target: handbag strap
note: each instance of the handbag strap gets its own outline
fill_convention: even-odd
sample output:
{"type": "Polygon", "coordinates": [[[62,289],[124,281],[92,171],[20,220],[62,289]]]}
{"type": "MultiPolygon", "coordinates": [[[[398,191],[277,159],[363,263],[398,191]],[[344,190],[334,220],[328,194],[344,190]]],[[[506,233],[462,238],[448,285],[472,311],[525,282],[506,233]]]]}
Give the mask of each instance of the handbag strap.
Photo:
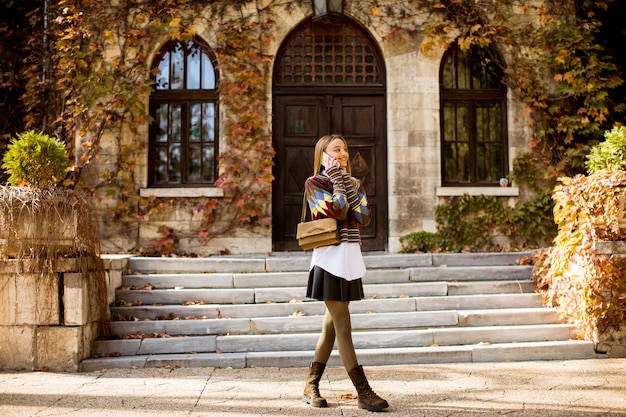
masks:
{"type": "Polygon", "coordinates": [[[303,197],[303,202],[301,218],[301,222],[303,222],[305,221],[306,213],[306,192],[304,192],[303,197]]]}

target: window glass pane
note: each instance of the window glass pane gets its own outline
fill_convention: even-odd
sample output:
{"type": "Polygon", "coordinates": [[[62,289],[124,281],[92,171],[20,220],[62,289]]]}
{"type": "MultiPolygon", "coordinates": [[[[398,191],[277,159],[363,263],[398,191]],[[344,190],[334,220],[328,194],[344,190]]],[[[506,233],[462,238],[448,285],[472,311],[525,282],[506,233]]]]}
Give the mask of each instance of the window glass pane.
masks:
{"type": "Polygon", "coordinates": [[[177,43],[171,52],[171,68],[172,66],[171,84],[170,89],[180,89],[184,88],[184,52],[181,43],[177,43]]]}
{"type": "Polygon", "coordinates": [[[202,157],[201,148],[201,144],[195,144],[189,146],[189,182],[200,182],[201,180],[202,157]]]}
{"type": "Polygon", "coordinates": [[[455,182],[457,177],[456,162],[456,144],[452,143],[445,143],[444,152],[444,160],[445,166],[444,179],[449,182],[455,182]]]}
{"type": "Polygon", "coordinates": [[[182,128],[181,124],[182,122],[181,117],[182,109],[182,105],[178,104],[179,105],[170,105],[170,126],[169,142],[181,142],[182,138],[182,128]]]}
{"type": "Polygon", "coordinates": [[[492,143],[490,148],[491,152],[490,159],[490,167],[491,167],[489,180],[494,181],[499,181],[500,178],[504,176],[504,169],[502,155],[502,147],[500,143],[492,143]]]}
{"type": "Polygon", "coordinates": [[[456,106],[456,135],[457,141],[462,142],[469,142],[469,110],[468,105],[464,104],[460,104],[456,106]]]}
{"type": "Polygon", "coordinates": [[[457,56],[457,84],[456,88],[461,89],[470,89],[470,77],[471,79],[470,68],[468,62],[468,53],[459,50],[457,56]]]}
{"type": "Polygon", "coordinates": [[[208,55],[203,52],[202,55],[202,66],[201,64],[202,72],[202,89],[215,89],[215,71],[212,63],[208,55]]]}
{"type": "Polygon", "coordinates": [[[162,146],[161,146],[156,149],[155,164],[155,182],[159,183],[166,182],[168,178],[167,177],[168,167],[167,161],[168,157],[167,148],[162,146]]]}
{"type": "Polygon", "coordinates": [[[442,88],[447,89],[456,89],[455,75],[456,71],[455,72],[454,60],[455,54],[449,54],[448,58],[444,64],[444,67],[442,73],[442,88]]]}
{"type": "Polygon", "coordinates": [[[456,106],[450,103],[444,103],[443,112],[443,127],[444,141],[456,141],[456,125],[454,122],[456,118],[455,114],[456,106]]]}
{"type": "Polygon", "coordinates": [[[215,151],[214,146],[210,145],[205,145],[203,149],[203,165],[202,180],[209,182],[215,181],[215,151]]]}
{"type": "Polygon", "coordinates": [[[187,70],[187,89],[200,89],[200,77],[201,73],[200,70],[201,52],[199,47],[193,42],[188,42],[187,70]]]}
{"type": "Polygon", "coordinates": [[[155,118],[156,130],[156,142],[167,142],[168,138],[169,126],[169,116],[168,118],[169,104],[163,104],[157,106],[155,118]]]}
{"type": "Polygon", "coordinates": [[[169,168],[169,182],[180,183],[181,181],[181,148],[180,144],[174,144],[170,146],[169,159],[170,157],[169,168]]]}
{"type": "Polygon", "coordinates": [[[496,141],[500,142],[501,138],[502,118],[501,107],[499,103],[494,103],[490,105],[489,113],[490,123],[489,127],[490,137],[491,141],[496,141]]]}
{"type": "Polygon", "coordinates": [[[457,179],[458,182],[470,182],[470,160],[469,143],[459,143],[457,150],[458,154],[457,159],[458,166],[457,179]]]}
{"type": "Polygon", "coordinates": [[[486,75],[485,88],[490,89],[502,89],[502,84],[500,71],[495,64],[489,64],[486,69],[486,75]]]}
{"type": "Polygon", "coordinates": [[[472,88],[477,89],[486,89],[486,83],[483,65],[481,61],[481,57],[477,54],[474,54],[472,63],[473,65],[472,71],[473,75],[473,83],[472,88]]]}
{"type": "Polygon", "coordinates": [[[444,150],[445,168],[444,177],[446,182],[456,182],[458,183],[469,182],[469,145],[465,143],[446,143],[444,150]]]}
{"type": "Polygon", "coordinates": [[[483,182],[496,182],[503,176],[502,155],[502,148],[500,144],[493,142],[495,143],[486,143],[478,144],[477,149],[477,180],[483,182]]]}
{"type": "Polygon", "coordinates": [[[202,126],[202,104],[198,103],[190,104],[190,110],[189,115],[190,119],[189,134],[189,142],[198,142],[201,140],[202,126]]]}
{"type": "Polygon", "coordinates": [[[476,106],[476,139],[478,143],[482,142],[486,142],[490,140],[489,133],[489,119],[488,115],[489,111],[487,106],[476,106]]]}
{"type": "Polygon", "coordinates": [[[203,103],[202,106],[202,114],[203,118],[202,127],[202,140],[206,142],[206,141],[215,142],[215,103],[203,103]]]}
{"type": "Polygon", "coordinates": [[[489,180],[489,153],[488,144],[482,143],[477,144],[477,148],[476,152],[477,156],[477,180],[483,182],[489,180]]]}
{"type": "Polygon", "coordinates": [[[159,63],[158,68],[160,73],[156,77],[156,84],[155,88],[158,90],[164,90],[169,88],[170,66],[170,52],[166,52],[163,57],[159,63]]]}

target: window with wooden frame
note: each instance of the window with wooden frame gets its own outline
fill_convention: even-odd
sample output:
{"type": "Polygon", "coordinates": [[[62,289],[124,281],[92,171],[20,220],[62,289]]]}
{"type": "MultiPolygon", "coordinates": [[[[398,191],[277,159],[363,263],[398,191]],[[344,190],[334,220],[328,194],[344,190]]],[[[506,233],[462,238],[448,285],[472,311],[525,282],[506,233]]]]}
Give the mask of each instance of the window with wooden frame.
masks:
{"type": "Polygon", "coordinates": [[[441,105],[440,109],[441,137],[442,181],[443,186],[498,186],[501,178],[506,176],[508,169],[508,151],[506,105],[507,87],[502,83],[503,73],[496,63],[500,61],[494,51],[479,48],[475,46],[463,51],[455,42],[444,55],[440,71],[440,93],[441,105]]]}
{"type": "Polygon", "coordinates": [[[216,179],[218,146],[218,75],[215,57],[204,42],[197,38],[192,41],[172,41],[164,45],[153,64],[155,79],[154,91],[150,98],[150,113],[154,120],[150,126],[149,149],[149,169],[148,182],[150,187],[179,187],[212,185],[216,179]]]}

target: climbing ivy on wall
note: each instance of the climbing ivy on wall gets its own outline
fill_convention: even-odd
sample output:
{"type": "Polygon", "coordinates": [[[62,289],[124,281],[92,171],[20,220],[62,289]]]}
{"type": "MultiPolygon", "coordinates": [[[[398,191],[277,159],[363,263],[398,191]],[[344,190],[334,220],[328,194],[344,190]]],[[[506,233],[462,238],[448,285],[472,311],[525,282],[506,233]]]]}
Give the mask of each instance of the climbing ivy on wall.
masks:
{"type": "Polygon", "coordinates": [[[41,51],[32,58],[26,74],[28,83],[24,101],[29,108],[27,125],[44,125],[45,130],[71,144],[76,142],[72,169],[65,185],[90,191],[98,198],[112,198],[118,203],[109,209],[109,214],[123,221],[136,222],[171,206],[184,206],[189,210],[202,213],[204,220],[196,236],[208,239],[211,234],[228,232],[234,225],[269,226],[273,152],[266,108],[268,64],[271,60],[264,50],[271,37],[271,21],[261,21],[261,11],[242,13],[242,2],[233,0],[219,2],[203,1],[112,2],[97,0],[87,1],[47,1],[45,6],[32,12],[32,25],[46,30],[32,36],[35,44],[45,41],[41,51]],[[147,125],[151,121],[146,105],[152,86],[149,57],[159,45],[168,39],[191,40],[195,34],[193,27],[199,23],[214,27],[218,32],[215,47],[219,60],[221,106],[227,116],[222,122],[223,151],[218,157],[220,175],[215,185],[224,189],[225,198],[166,199],[143,198],[138,195],[139,171],[146,151],[147,125]],[[116,141],[114,146],[102,142],[105,137],[116,141]],[[102,169],[104,159],[112,161],[102,169]]]}
{"type": "MultiPolygon", "coordinates": [[[[16,24],[0,29],[6,36],[0,46],[5,53],[13,40],[29,36],[31,41],[24,44],[23,55],[29,57],[24,68],[14,58],[3,61],[3,90],[22,97],[23,127],[43,130],[73,145],[77,137],[73,167],[65,185],[93,192],[97,196],[108,196],[118,201],[109,214],[132,222],[176,204],[203,213],[204,221],[197,234],[202,237],[231,229],[234,224],[265,227],[269,224],[272,151],[267,110],[268,57],[264,51],[266,43],[271,40],[271,22],[264,18],[265,8],[281,7],[288,12],[293,3],[268,2],[164,0],[154,1],[46,0],[42,2],[7,2],[1,6],[12,12],[31,13],[29,26],[7,14],[16,24]],[[137,188],[140,163],[145,152],[146,126],[150,119],[145,105],[152,87],[149,61],[159,39],[191,39],[198,24],[219,28],[216,44],[222,82],[220,86],[221,105],[228,117],[222,130],[227,151],[219,155],[220,175],[217,185],[224,189],[224,199],[156,199],[139,197],[137,188]],[[92,163],[114,153],[101,142],[105,134],[116,139],[115,159],[103,172],[92,163]],[[28,81],[22,88],[15,82],[18,72],[28,81]],[[217,225],[216,218],[229,220],[217,225]]],[[[366,0],[351,12],[366,25],[374,21],[390,45],[421,45],[421,53],[428,53],[435,46],[444,46],[457,39],[462,49],[474,44],[499,48],[508,61],[498,62],[507,73],[504,81],[524,104],[534,132],[531,153],[525,163],[539,167],[535,181],[546,185],[534,207],[539,207],[558,177],[578,173],[588,142],[599,137],[602,130],[623,118],[624,100],[614,93],[624,78],[597,41],[602,16],[615,0],[546,0],[541,7],[517,1],[419,0],[412,2],[366,0]],[[520,18],[525,12],[536,17],[532,19],[520,18]]]]}
{"type": "Polygon", "coordinates": [[[615,123],[624,123],[625,97],[619,95],[618,89],[624,82],[623,69],[617,66],[600,41],[602,22],[615,0],[578,0],[566,1],[548,0],[535,4],[510,0],[496,1],[441,0],[435,1],[419,0],[410,4],[403,2],[383,7],[373,3],[370,8],[373,19],[388,22],[386,41],[399,43],[414,38],[420,40],[420,51],[426,55],[436,48],[445,48],[455,41],[463,50],[475,45],[491,48],[501,53],[492,55],[487,58],[501,67],[505,74],[503,81],[523,104],[533,130],[532,156],[553,181],[563,175],[571,175],[581,172],[580,160],[588,142],[599,139],[604,131],[615,123]],[[422,27],[416,27],[413,17],[418,16],[425,22],[422,27]]]}
{"type": "MultiPolygon", "coordinates": [[[[514,210],[503,207],[510,215],[498,227],[514,226],[518,237],[532,239],[540,230],[550,239],[555,229],[547,224],[545,215],[550,215],[553,204],[550,195],[559,177],[582,173],[584,156],[606,129],[624,122],[625,98],[620,88],[624,81],[623,68],[619,68],[599,40],[603,21],[613,4],[614,0],[597,0],[547,1],[535,4],[510,0],[492,1],[443,0],[431,1],[419,0],[411,3],[399,2],[387,7],[371,4],[371,19],[388,22],[386,41],[396,45],[415,39],[420,40],[420,53],[428,54],[457,42],[462,50],[475,45],[500,51],[486,58],[501,67],[505,75],[503,82],[523,105],[532,132],[531,149],[514,162],[512,177],[516,184],[527,188],[534,197],[517,205],[514,210]],[[426,23],[421,27],[416,27],[413,17],[418,16],[426,23]]],[[[438,209],[439,213],[458,213],[456,218],[438,219],[438,227],[445,235],[448,225],[461,224],[469,203],[474,204],[474,216],[479,217],[493,206],[493,198],[468,198],[448,199],[438,209]]],[[[485,248],[486,244],[476,243],[472,249],[485,248]]],[[[454,226],[449,230],[454,235],[454,226]]]]}
{"type": "MultiPolygon", "coordinates": [[[[236,209],[229,210],[230,216],[240,224],[258,225],[269,227],[271,223],[270,210],[273,157],[275,153],[271,144],[271,134],[268,127],[267,100],[267,78],[272,57],[263,52],[272,38],[271,21],[259,22],[242,21],[222,25],[218,37],[219,42],[218,57],[223,69],[220,85],[222,103],[227,109],[224,122],[225,150],[220,156],[220,176],[215,184],[228,192],[223,204],[236,209]]],[[[208,222],[212,217],[206,217],[208,222]]]]}

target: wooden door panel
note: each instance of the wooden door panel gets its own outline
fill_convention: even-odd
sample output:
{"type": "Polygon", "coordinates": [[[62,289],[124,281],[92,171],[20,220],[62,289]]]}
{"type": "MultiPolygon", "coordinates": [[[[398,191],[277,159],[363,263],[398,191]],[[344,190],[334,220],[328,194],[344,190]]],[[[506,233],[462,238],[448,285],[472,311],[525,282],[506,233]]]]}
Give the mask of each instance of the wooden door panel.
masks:
{"type": "Polygon", "coordinates": [[[384,124],[384,98],[380,96],[283,96],[277,95],[274,102],[274,131],[276,155],[274,168],[275,180],[273,190],[273,230],[274,250],[299,250],[295,237],[297,223],[300,221],[305,180],[312,174],[315,142],[323,135],[330,133],[339,133],[345,136],[348,142],[350,153],[350,161],[353,175],[361,180],[367,194],[373,214],[373,219],[370,225],[361,229],[364,251],[385,250],[387,235],[386,183],[386,144],[384,124]]]}
{"type": "Polygon", "coordinates": [[[301,97],[297,102],[291,103],[281,103],[281,107],[284,112],[280,120],[282,124],[282,129],[285,136],[290,138],[303,137],[315,137],[318,133],[318,127],[320,124],[320,106],[319,99],[315,98],[309,98],[301,97]]]}
{"type": "Polygon", "coordinates": [[[333,126],[341,126],[340,130],[348,142],[350,153],[350,160],[353,176],[361,180],[368,198],[373,215],[372,223],[361,230],[364,251],[378,251],[386,249],[387,237],[387,201],[386,188],[387,184],[386,157],[386,138],[384,102],[384,96],[337,96],[333,102],[333,126]]]}
{"type": "Polygon", "coordinates": [[[376,188],[375,177],[376,161],[375,148],[371,146],[366,146],[354,143],[356,141],[349,140],[350,163],[352,172],[352,175],[360,180],[368,196],[376,197],[376,188]]]}
{"type": "Polygon", "coordinates": [[[341,123],[343,135],[347,137],[356,138],[363,138],[370,139],[376,135],[376,113],[377,109],[376,103],[365,103],[357,97],[357,103],[353,103],[347,98],[338,98],[339,104],[341,106],[340,119],[339,123],[341,123]]]}
{"type": "Polygon", "coordinates": [[[300,250],[295,237],[297,224],[300,222],[305,181],[313,173],[313,166],[314,146],[320,135],[320,126],[327,124],[327,115],[324,111],[324,98],[317,96],[276,96],[274,103],[274,120],[275,138],[274,145],[276,152],[274,171],[273,202],[273,228],[274,250],[300,250]]]}

